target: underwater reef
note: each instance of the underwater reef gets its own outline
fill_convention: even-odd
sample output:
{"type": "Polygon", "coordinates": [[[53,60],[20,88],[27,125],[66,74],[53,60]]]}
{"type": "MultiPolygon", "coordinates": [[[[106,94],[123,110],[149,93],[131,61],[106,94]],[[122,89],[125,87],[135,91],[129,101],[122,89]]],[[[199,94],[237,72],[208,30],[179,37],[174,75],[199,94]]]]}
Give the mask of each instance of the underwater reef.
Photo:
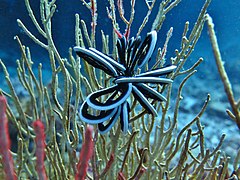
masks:
{"type": "Polygon", "coordinates": [[[43,59],[49,63],[36,63],[31,54],[31,48],[17,36],[14,37],[20,48],[20,57],[16,62],[17,79],[13,79],[9,73],[9,67],[5,65],[4,59],[0,60],[0,72],[4,74],[6,88],[0,90],[0,179],[63,179],[116,179],[120,180],[131,179],[212,179],[216,180],[233,179],[240,179],[240,155],[239,142],[233,153],[235,157],[230,157],[221,150],[226,134],[224,134],[215,141],[214,148],[209,148],[206,143],[205,128],[201,119],[207,119],[205,112],[208,107],[219,110],[222,105],[210,105],[211,94],[207,94],[205,100],[198,102],[197,108],[191,109],[195,104],[194,100],[182,92],[190,86],[186,83],[192,80],[204,61],[201,57],[193,63],[189,63],[189,59],[202,33],[204,26],[208,27],[208,32],[218,71],[226,93],[227,103],[231,108],[226,110],[226,115],[240,130],[240,100],[236,100],[222,60],[212,18],[207,12],[211,0],[206,0],[199,9],[199,14],[194,23],[184,22],[179,48],[175,50],[175,54],[167,55],[170,42],[175,29],[170,27],[165,37],[159,37],[159,32],[164,25],[168,14],[181,3],[181,0],[144,1],[147,11],[138,28],[132,25],[138,14],[135,8],[137,1],[132,0],[128,2],[108,0],[105,15],[111,22],[111,35],[98,28],[101,21],[97,7],[102,5],[98,0],[81,0],[82,4],[88,11],[88,21],[85,16],[75,15],[75,43],[73,47],[69,47],[67,58],[61,56],[56,43],[53,29],[54,23],[54,16],[57,11],[57,0],[39,0],[39,11],[33,11],[30,0],[25,0],[26,10],[35,28],[34,32],[26,26],[23,20],[17,18],[17,24],[28,37],[49,55],[43,59]],[[189,120],[180,114],[185,111],[192,118],[189,120]],[[160,38],[164,41],[163,46],[159,48],[157,43],[160,38]],[[50,64],[50,70],[46,72],[45,64],[50,64]],[[137,29],[136,34],[132,34],[132,29],[137,29]],[[153,15],[153,9],[158,9],[157,13],[153,15]],[[125,11],[126,6],[130,7],[130,11],[125,11]],[[14,139],[10,136],[14,131],[14,139]]]}

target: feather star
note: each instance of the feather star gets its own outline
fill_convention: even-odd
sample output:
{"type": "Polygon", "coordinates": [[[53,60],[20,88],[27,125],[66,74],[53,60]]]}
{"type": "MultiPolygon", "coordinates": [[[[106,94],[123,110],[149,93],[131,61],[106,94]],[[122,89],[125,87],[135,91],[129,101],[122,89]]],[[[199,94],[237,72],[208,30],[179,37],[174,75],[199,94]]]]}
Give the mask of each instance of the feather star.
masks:
{"type": "Polygon", "coordinates": [[[131,94],[149,114],[157,117],[158,113],[154,107],[149,101],[149,99],[160,101],[166,101],[165,97],[153,87],[149,86],[149,84],[158,84],[162,85],[172,83],[171,79],[159,77],[171,73],[177,67],[173,65],[156,69],[138,74],[136,74],[137,69],[143,67],[150,59],[155,48],[157,37],[156,31],[150,31],[142,43],[140,35],[136,38],[131,38],[128,42],[125,37],[119,38],[117,42],[118,58],[118,62],[111,57],[93,48],[86,49],[78,46],[74,48],[78,56],[82,58],[94,67],[102,70],[113,78],[112,86],[94,92],[87,96],[86,100],[83,103],[80,108],[80,119],[85,122],[91,124],[98,124],[99,133],[103,134],[109,131],[114,125],[120,116],[121,129],[124,133],[128,132],[130,115],[130,106],[128,101],[127,101],[131,94]]]}

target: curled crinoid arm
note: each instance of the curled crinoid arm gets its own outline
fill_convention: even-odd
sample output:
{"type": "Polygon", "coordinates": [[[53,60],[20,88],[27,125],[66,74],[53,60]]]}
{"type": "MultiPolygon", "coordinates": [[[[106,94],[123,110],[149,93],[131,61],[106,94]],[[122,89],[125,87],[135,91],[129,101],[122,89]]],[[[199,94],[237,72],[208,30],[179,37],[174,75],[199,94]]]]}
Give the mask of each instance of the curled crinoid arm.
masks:
{"type": "Polygon", "coordinates": [[[107,59],[100,56],[96,53],[88,49],[79,47],[74,47],[74,49],[78,55],[79,56],[81,57],[85,60],[90,64],[96,68],[103,70],[106,73],[112,76],[118,76],[118,74],[116,70],[111,63],[108,62],[108,60],[105,60],[107,59]]]}
{"type": "Polygon", "coordinates": [[[99,132],[103,134],[109,131],[120,117],[121,130],[125,133],[128,131],[130,106],[128,100],[132,94],[133,96],[148,113],[154,116],[159,114],[150,100],[159,101],[166,101],[166,98],[151,85],[163,85],[172,83],[172,80],[165,77],[161,77],[173,72],[176,66],[172,65],[170,66],[136,74],[137,69],[141,68],[146,64],[147,64],[152,55],[156,45],[157,37],[156,31],[153,31],[148,33],[145,39],[141,42],[141,37],[131,38],[127,41],[125,36],[120,37],[117,42],[118,54],[118,59],[116,60],[109,56],[93,48],[86,49],[78,46],[74,48],[78,56],[79,56],[93,66],[103,71],[112,77],[112,86],[101,89],[98,90],[89,94],[81,106],[80,111],[80,117],[82,121],[91,124],[98,124],[99,132]]]}
{"type": "Polygon", "coordinates": [[[173,72],[174,69],[176,69],[176,66],[174,65],[172,65],[167,67],[161,68],[160,68],[153,70],[142,73],[141,72],[138,76],[137,74],[136,77],[150,77],[148,76],[156,77],[166,75],[172,72],[173,72]]]}
{"type": "Polygon", "coordinates": [[[89,95],[86,99],[87,104],[93,108],[93,109],[100,110],[109,110],[117,107],[126,101],[127,99],[130,95],[132,91],[132,85],[131,83],[127,83],[126,86],[120,85],[115,85],[109,88],[106,88],[102,90],[97,91],[89,95]],[[110,93],[114,94],[110,97],[111,101],[102,102],[98,101],[99,97],[109,94],[110,93]],[[121,87],[122,86],[124,87],[121,87]]]}
{"type": "MultiPolygon", "coordinates": [[[[80,116],[81,120],[87,123],[92,124],[98,124],[99,131],[102,135],[103,134],[109,131],[114,125],[120,116],[121,120],[120,121],[121,125],[121,129],[122,129],[124,133],[126,133],[128,129],[129,115],[130,108],[129,107],[129,103],[126,101],[118,106],[109,110],[101,110],[97,112],[94,113],[98,115],[91,115],[93,114],[88,112],[92,107],[91,105],[90,108],[85,100],[80,109],[80,116]]],[[[106,102],[106,104],[112,103],[112,99],[110,97],[106,102]]]]}

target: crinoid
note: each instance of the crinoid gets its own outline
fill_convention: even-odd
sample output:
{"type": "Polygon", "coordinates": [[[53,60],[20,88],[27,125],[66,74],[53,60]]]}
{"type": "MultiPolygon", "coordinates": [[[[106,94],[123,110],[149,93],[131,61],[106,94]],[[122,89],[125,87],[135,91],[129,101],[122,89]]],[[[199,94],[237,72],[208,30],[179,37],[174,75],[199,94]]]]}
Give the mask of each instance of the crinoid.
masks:
{"type": "Polygon", "coordinates": [[[78,56],[82,58],[94,67],[102,70],[113,78],[112,86],[101,89],[90,94],[82,104],[80,110],[80,117],[82,121],[91,124],[98,124],[98,126],[100,133],[105,133],[111,129],[120,116],[121,129],[125,133],[128,131],[130,106],[128,99],[132,93],[136,100],[140,103],[142,107],[146,109],[148,113],[157,117],[158,113],[154,107],[149,101],[149,99],[160,101],[166,101],[166,98],[151,85],[156,84],[162,85],[172,83],[171,79],[158,77],[171,73],[177,66],[172,65],[167,67],[156,69],[138,74],[136,73],[138,68],[142,68],[149,60],[154,50],[157,39],[157,35],[156,31],[149,32],[142,43],[140,36],[136,38],[131,38],[128,42],[124,36],[118,39],[117,43],[118,55],[118,62],[109,56],[100,52],[92,47],[88,49],[80,47],[73,47],[78,56]],[[88,111],[91,107],[92,111],[88,111]]]}

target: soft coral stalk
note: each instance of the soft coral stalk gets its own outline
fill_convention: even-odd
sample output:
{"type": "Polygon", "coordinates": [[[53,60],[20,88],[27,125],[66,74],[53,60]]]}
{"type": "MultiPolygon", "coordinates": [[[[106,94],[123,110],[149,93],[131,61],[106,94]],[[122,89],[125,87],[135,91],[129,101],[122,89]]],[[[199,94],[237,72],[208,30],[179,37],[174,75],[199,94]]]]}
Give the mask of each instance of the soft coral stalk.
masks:
{"type": "Polygon", "coordinates": [[[36,168],[39,178],[39,180],[47,180],[47,178],[45,168],[44,162],[45,154],[44,150],[45,148],[45,138],[44,129],[44,125],[41,120],[35,120],[37,121],[33,122],[33,127],[36,134],[36,140],[35,138],[36,148],[36,158],[37,156],[36,168]]]}
{"type": "Polygon", "coordinates": [[[87,174],[88,165],[89,161],[91,158],[93,153],[93,149],[94,145],[92,136],[93,128],[94,127],[88,126],[87,127],[85,133],[84,143],[83,143],[78,164],[77,165],[77,172],[75,176],[75,180],[84,180],[87,174]]]}
{"type": "Polygon", "coordinates": [[[8,127],[8,122],[6,114],[6,107],[7,101],[5,97],[1,95],[0,96],[0,153],[2,157],[2,161],[4,169],[4,171],[6,175],[6,180],[16,180],[17,178],[14,168],[13,159],[10,150],[10,141],[8,127]]]}

